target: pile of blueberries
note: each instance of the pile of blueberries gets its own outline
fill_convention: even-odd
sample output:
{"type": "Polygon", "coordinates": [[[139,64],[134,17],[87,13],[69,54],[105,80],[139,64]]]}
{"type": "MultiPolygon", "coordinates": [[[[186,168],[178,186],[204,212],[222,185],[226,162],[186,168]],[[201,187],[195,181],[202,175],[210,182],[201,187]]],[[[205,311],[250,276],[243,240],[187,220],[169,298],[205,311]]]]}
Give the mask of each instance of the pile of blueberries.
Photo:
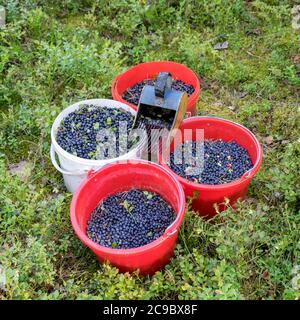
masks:
{"type": "Polygon", "coordinates": [[[216,185],[227,183],[240,178],[246,171],[250,170],[253,166],[252,162],[246,149],[245,149],[234,141],[226,142],[220,139],[216,140],[205,140],[201,142],[189,141],[177,147],[174,151],[170,153],[169,166],[176,174],[190,181],[203,184],[216,185]]]}
{"type": "Polygon", "coordinates": [[[79,109],[67,115],[61,123],[58,129],[56,138],[59,145],[66,151],[81,158],[88,159],[95,159],[100,160],[109,158],[112,153],[115,158],[129,151],[137,141],[133,139],[130,139],[130,131],[135,117],[129,112],[122,109],[118,109],[105,107],[99,107],[91,105],[82,105],[79,109]],[[120,134],[119,128],[120,123],[125,124],[127,134],[120,134]],[[110,133],[115,137],[115,143],[113,144],[110,133]],[[106,128],[105,132],[99,131],[106,128]],[[112,151],[112,147],[115,149],[112,151]]]}
{"type": "Polygon", "coordinates": [[[88,222],[87,229],[87,236],[94,242],[106,247],[128,249],[142,246],[154,241],[162,235],[167,228],[176,218],[173,208],[159,195],[155,193],[138,189],[133,189],[128,191],[115,194],[104,199],[93,212],[88,222]]]}
{"type": "MultiPolygon", "coordinates": [[[[131,87],[129,88],[123,93],[122,98],[126,101],[132,104],[137,106],[138,105],[141,94],[142,91],[145,85],[149,85],[154,86],[156,81],[149,79],[148,80],[144,80],[137,83],[131,87]]],[[[195,88],[190,84],[184,83],[183,81],[179,80],[173,80],[172,85],[172,89],[180,91],[185,92],[189,95],[188,96],[192,95],[195,90],[195,88]]]]}

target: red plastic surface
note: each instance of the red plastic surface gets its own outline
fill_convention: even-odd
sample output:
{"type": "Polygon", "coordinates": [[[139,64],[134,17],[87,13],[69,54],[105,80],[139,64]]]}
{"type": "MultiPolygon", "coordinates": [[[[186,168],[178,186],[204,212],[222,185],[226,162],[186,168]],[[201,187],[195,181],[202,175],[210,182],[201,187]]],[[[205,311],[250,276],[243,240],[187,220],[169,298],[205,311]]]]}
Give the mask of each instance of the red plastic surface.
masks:
{"type": "Polygon", "coordinates": [[[108,261],[122,272],[133,271],[139,269],[141,274],[151,274],[164,267],[173,255],[180,225],[184,217],[185,211],[185,199],[184,192],[180,184],[172,174],[160,166],[150,162],[138,160],[134,161],[129,162],[125,161],[110,164],[91,174],[80,186],[74,195],[72,200],[70,212],[72,225],[79,239],[93,251],[101,262],[108,261]],[[87,237],[86,232],[87,223],[92,212],[101,200],[113,194],[131,189],[133,188],[139,188],[160,194],[165,200],[171,204],[177,215],[175,220],[167,229],[161,237],[149,244],[141,247],[130,249],[116,249],[104,247],[95,243],[87,237]]]}
{"type": "MultiPolygon", "coordinates": [[[[198,193],[198,195],[191,203],[192,209],[198,212],[203,216],[212,217],[217,213],[215,207],[217,205],[220,212],[225,209],[224,202],[227,197],[230,201],[233,208],[238,199],[242,199],[246,196],[247,190],[251,180],[260,168],[262,161],[262,149],[260,143],[253,134],[246,128],[236,123],[223,119],[211,117],[193,117],[184,120],[181,125],[177,137],[181,136],[184,129],[192,129],[192,140],[196,140],[196,129],[204,129],[204,139],[220,139],[227,141],[235,140],[239,144],[248,150],[251,159],[254,166],[239,179],[226,184],[214,185],[196,184],[173,173],[166,163],[168,156],[167,151],[159,154],[159,163],[174,174],[183,187],[186,197],[188,198],[198,193]]],[[[172,151],[179,144],[183,142],[180,138],[176,139],[176,135],[170,149],[172,151]]]]}
{"type": "Polygon", "coordinates": [[[173,78],[177,80],[181,80],[188,84],[193,85],[195,89],[194,93],[189,97],[188,101],[187,112],[189,112],[193,115],[197,115],[197,110],[196,105],[200,95],[200,85],[199,80],[195,73],[190,69],[183,65],[175,62],[165,61],[156,61],[152,62],[148,62],[139,64],[118,75],[112,82],[112,95],[114,100],[120,101],[127,104],[136,109],[137,107],[129,103],[122,98],[124,91],[138,82],[146,79],[150,79],[157,75],[160,72],[166,71],[171,73],[173,78]]]}

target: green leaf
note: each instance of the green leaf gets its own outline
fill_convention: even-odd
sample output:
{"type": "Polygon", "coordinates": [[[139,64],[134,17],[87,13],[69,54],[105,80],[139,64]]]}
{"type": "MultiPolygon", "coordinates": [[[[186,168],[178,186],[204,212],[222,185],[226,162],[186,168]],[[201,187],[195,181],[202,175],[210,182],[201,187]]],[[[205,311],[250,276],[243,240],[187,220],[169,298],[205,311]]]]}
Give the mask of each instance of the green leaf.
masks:
{"type": "Polygon", "coordinates": [[[125,208],[126,211],[128,211],[128,213],[131,213],[134,208],[126,199],[121,205],[125,208]]]}
{"type": "Polygon", "coordinates": [[[94,123],[93,127],[95,130],[99,129],[100,125],[99,122],[95,122],[97,123],[94,123]]]}
{"type": "Polygon", "coordinates": [[[112,248],[115,248],[119,245],[115,242],[112,243],[112,248]]]}
{"type": "Polygon", "coordinates": [[[148,198],[146,199],[150,199],[149,200],[153,198],[153,194],[152,193],[147,191],[143,191],[143,194],[148,198]]]}
{"type": "Polygon", "coordinates": [[[106,125],[111,125],[112,123],[112,118],[110,117],[108,117],[105,122],[106,122],[106,125]]]}

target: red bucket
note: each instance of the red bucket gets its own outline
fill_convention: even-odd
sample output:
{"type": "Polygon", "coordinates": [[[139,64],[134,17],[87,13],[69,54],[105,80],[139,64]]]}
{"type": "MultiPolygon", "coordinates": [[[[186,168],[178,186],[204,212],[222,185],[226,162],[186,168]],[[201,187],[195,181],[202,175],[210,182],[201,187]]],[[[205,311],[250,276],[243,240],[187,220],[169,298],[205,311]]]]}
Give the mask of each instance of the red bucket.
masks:
{"type": "MultiPolygon", "coordinates": [[[[174,174],[183,187],[186,197],[195,197],[191,204],[192,209],[198,212],[203,216],[213,217],[218,212],[223,211],[226,207],[224,204],[226,198],[230,200],[230,205],[234,206],[238,199],[242,199],[246,196],[247,190],[251,180],[258,171],[262,162],[262,149],[260,144],[254,135],[246,128],[238,124],[231,121],[213,117],[193,117],[184,120],[181,125],[177,134],[183,134],[184,129],[191,129],[192,133],[192,139],[196,141],[196,129],[204,129],[204,139],[221,139],[225,141],[230,141],[234,140],[247,150],[254,165],[249,171],[245,172],[241,178],[226,184],[216,185],[197,184],[181,177],[173,172],[168,166],[166,162],[168,158],[167,151],[159,154],[159,163],[174,174]]],[[[183,142],[180,138],[176,139],[176,135],[169,151],[173,151],[176,146],[183,142]]]]}
{"type": "Polygon", "coordinates": [[[113,99],[127,104],[136,109],[135,105],[129,103],[122,98],[123,93],[130,87],[138,82],[146,79],[150,79],[157,75],[160,72],[170,72],[174,79],[184,81],[185,83],[193,85],[195,89],[194,93],[188,98],[188,102],[187,111],[192,115],[197,115],[197,109],[196,105],[200,95],[200,86],[199,79],[193,71],[187,67],[181,64],[173,62],[167,61],[155,61],[153,62],[148,62],[139,64],[118,75],[112,82],[112,95],[113,99]]]}
{"type": "Polygon", "coordinates": [[[82,183],[75,193],[72,200],[70,212],[72,225],[79,239],[95,253],[100,262],[108,261],[122,272],[133,271],[139,269],[141,274],[151,274],[161,269],[167,264],[174,253],[174,249],[178,235],[178,231],[184,217],[185,211],[185,198],[183,190],[180,184],[172,174],[160,166],[151,162],[136,160],[130,161],[122,161],[107,165],[96,172],[90,175],[90,177],[82,183]],[[129,249],[115,249],[102,246],[90,240],[86,234],[87,223],[92,212],[102,200],[111,195],[128,190],[133,188],[139,188],[160,194],[173,208],[177,216],[174,222],[169,226],[161,237],[146,245],[137,248],[129,249]]]}

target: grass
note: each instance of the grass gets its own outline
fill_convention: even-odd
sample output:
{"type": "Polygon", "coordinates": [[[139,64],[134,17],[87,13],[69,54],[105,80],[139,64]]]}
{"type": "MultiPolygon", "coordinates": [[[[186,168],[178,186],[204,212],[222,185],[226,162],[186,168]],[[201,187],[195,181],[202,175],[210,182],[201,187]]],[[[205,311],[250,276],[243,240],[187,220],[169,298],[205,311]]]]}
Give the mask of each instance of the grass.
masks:
{"type": "Polygon", "coordinates": [[[6,286],[0,284],[0,299],[263,299],[299,299],[299,273],[296,268],[300,263],[299,167],[300,163],[299,130],[299,97],[300,77],[299,32],[292,28],[291,9],[296,2],[283,0],[229,1],[192,1],[160,0],[149,2],[142,0],[95,1],[85,0],[70,1],[0,0],[7,9],[7,26],[0,31],[0,189],[0,250],[1,280],[5,269],[6,286]],[[92,254],[75,236],[69,222],[69,206],[72,196],[65,191],[61,175],[52,167],[49,156],[51,124],[62,109],[78,100],[99,97],[110,97],[110,85],[114,76],[139,62],[166,59],[186,64],[200,76],[202,89],[198,109],[198,114],[219,116],[239,122],[251,129],[263,144],[264,152],[263,166],[252,182],[247,200],[240,204],[238,215],[228,208],[211,225],[188,210],[173,260],[165,269],[150,277],[122,274],[109,265],[99,265],[92,254]],[[8,167],[23,160],[28,162],[26,179],[15,174],[8,167]],[[228,50],[218,51],[213,49],[214,44],[228,40],[228,50]]]}

